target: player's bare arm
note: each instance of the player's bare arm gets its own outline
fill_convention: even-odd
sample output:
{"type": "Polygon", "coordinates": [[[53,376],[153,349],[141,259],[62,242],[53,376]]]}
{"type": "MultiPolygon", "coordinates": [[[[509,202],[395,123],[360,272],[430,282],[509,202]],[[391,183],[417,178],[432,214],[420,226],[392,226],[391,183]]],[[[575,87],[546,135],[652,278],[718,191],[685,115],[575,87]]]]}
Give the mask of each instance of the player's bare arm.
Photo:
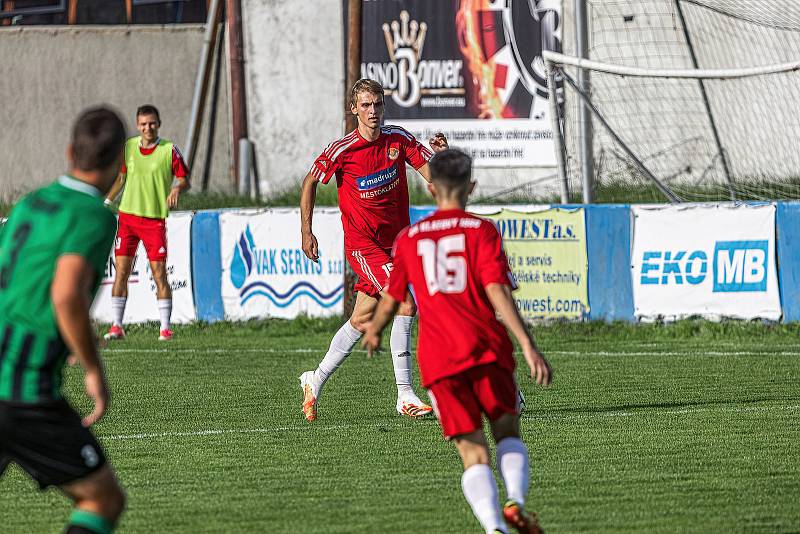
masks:
{"type": "Polygon", "coordinates": [[[511,288],[504,284],[492,283],[485,287],[487,295],[495,311],[499,313],[505,326],[511,331],[520,345],[531,372],[531,378],[535,379],[537,384],[547,385],[551,382],[552,372],[550,365],[537,348],[532,337],[526,328],[512,297],[511,288]]]}
{"type": "Polygon", "coordinates": [[[181,193],[189,189],[190,185],[188,180],[182,177],[176,177],[175,181],[167,198],[168,207],[172,209],[177,207],[179,198],[181,193]]]}
{"type": "MultiPolygon", "coordinates": [[[[439,132],[429,139],[429,144],[433,152],[437,153],[449,148],[449,145],[445,135],[441,132],[439,132]]],[[[431,176],[428,164],[427,163],[417,170],[423,177],[429,184],[431,180],[431,176]]]]}
{"type": "Polygon", "coordinates": [[[85,259],[77,255],[64,255],[58,259],[51,289],[53,307],[60,332],[72,354],[77,357],[85,372],[84,380],[86,393],[94,402],[93,411],[83,419],[84,426],[90,426],[99,420],[105,413],[109,398],[108,390],[97,349],[89,313],[91,305],[90,297],[92,282],[94,275],[93,269],[85,259]]]}
{"type": "Polygon", "coordinates": [[[125,184],[126,177],[126,173],[119,173],[116,179],[111,188],[106,196],[106,204],[116,201],[115,200],[122,190],[125,184]]]}
{"type": "Polygon", "coordinates": [[[309,172],[304,179],[301,186],[300,210],[301,214],[301,227],[302,249],[306,256],[316,262],[319,258],[318,253],[318,242],[312,231],[312,224],[313,212],[315,204],[318,180],[309,172]]]}
{"type": "Polygon", "coordinates": [[[368,350],[368,357],[372,357],[374,353],[380,346],[382,332],[398,310],[400,303],[386,292],[382,292],[382,296],[374,313],[371,321],[366,324],[366,329],[362,341],[362,346],[368,350]]]}

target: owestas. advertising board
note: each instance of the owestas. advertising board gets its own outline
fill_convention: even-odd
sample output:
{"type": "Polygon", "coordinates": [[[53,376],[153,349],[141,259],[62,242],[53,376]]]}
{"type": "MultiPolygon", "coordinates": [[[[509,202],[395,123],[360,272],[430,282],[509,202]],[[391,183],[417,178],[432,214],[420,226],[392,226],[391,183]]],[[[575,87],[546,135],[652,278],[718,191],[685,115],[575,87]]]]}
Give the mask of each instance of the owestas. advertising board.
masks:
{"type": "Polygon", "coordinates": [[[747,206],[718,205],[682,207],[633,207],[634,229],[632,273],[635,313],[638,318],[649,320],[658,318],[677,319],[696,315],[712,319],[727,317],[749,319],[755,318],[780,319],[781,311],[775,256],[775,205],[747,206]]]}
{"type": "Polygon", "coordinates": [[[439,130],[447,134],[451,145],[468,151],[478,167],[537,166],[555,166],[542,48],[561,51],[561,0],[436,0],[373,0],[363,5],[361,76],[381,82],[386,92],[385,123],[401,125],[423,142],[439,130]]]}
{"type": "Polygon", "coordinates": [[[589,311],[587,278],[588,270],[584,210],[549,209],[530,213],[502,209],[499,213],[481,215],[495,222],[501,234],[505,250],[518,287],[513,295],[522,316],[527,320],[564,318],[575,319],[585,318],[589,311]]]}
{"type": "Polygon", "coordinates": [[[334,315],[342,313],[343,283],[343,237],[339,211],[335,209],[319,209],[314,212],[313,229],[319,245],[319,261],[315,262],[307,258],[301,249],[300,220],[298,209],[227,212],[220,215],[220,228],[222,275],[221,287],[225,318],[232,320],[273,317],[293,318],[299,315],[322,316],[334,315]]]}
{"type": "MultiPolygon", "coordinates": [[[[172,213],[166,220],[168,249],[167,266],[167,275],[172,291],[173,308],[171,317],[173,323],[188,323],[196,320],[191,273],[191,233],[192,213],[172,213]]],[[[128,285],[128,295],[123,322],[128,323],[136,323],[160,320],[156,297],[156,287],[144,247],[140,243],[133,263],[128,285]]],[[[103,322],[109,323],[114,319],[111,304],[111,295],[115,274],[113,249],[108,260],[104,277],[92,308],[92,317],[103,322]]]]}

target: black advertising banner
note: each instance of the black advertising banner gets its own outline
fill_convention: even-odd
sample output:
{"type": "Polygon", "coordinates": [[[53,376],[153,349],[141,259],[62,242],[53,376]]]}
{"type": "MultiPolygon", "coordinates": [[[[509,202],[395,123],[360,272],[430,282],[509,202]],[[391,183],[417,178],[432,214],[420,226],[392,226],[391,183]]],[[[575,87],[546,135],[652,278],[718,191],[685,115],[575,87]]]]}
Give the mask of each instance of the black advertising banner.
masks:
{"type": "Polygon", "coordinates": [[[434,132],[441,131],[448,135],[451,145],[464,149],[473,156],[476,166],[489,167],[520,166],[555,166],[544,65],[541,55],[543,49],[561,51],[561,0],[364,0],[362,38],[362,76],[379,81],[386,90],[386,122],[403,126],[421,139],[428,139],[434,132]]]}

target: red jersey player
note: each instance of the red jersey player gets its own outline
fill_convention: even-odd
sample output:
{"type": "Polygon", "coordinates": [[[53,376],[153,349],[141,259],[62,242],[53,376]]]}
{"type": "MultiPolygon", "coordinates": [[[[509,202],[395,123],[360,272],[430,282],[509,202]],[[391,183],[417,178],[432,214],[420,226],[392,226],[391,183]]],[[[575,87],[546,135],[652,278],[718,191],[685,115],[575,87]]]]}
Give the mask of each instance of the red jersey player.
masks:
{"type": "Polygon", "coordinates": [[[537,384],[549,384],[552,372],[523,323],[511,295],[513,283],[499,233],[493,223],[464,212],[466,200],[473,187],[470,157],[458,150],[447,150],[436,155],[429,163],[432,179],[429,189],[436,199],[438,211],[403,231],[395,241],[392,273],[388,288],[365,332],[363,344],[371,352],[379,348],[381,332],[413,286],[420,313],[418,355],[422,384],[426,387],[446,438],[454,441],[463,462],[462,490],[473,511],[487,533],[508,532],[503,518],[520,532],[540,532],[536,517],[523,511],[528,485],[528,453],[519,433],[518,389],[514,379],[513,345],[506,331],[506,326],[520,343],[526,361],[537,384]],[[489,464],[489,450],[482,426],[482,413],[488,417],[497,446],[497,467],[505,483],[507,501],[501,513],[496,482],[489,464]],[[496,319],[499,312],[505,327],[496,319]]]}
{"type": "Polygon", "coordinates": [[[161,124],[159,110],[150,104],[138,107],[136,115],[136,125],[141,135],[128,140],[125,147],[124,164],[118,179],[108,194],[106,203],[110,204],[124,187],[119,208],[118,228],[115,245],[115,277],[112,292],[113,324],[104,338],[108,340],[124,338],[123,320],[128,294],[128,283],[139,242],[143,243],[157,290],[157,303],[161,322],[159,340],[167,341],[173,338],[170,322],[172,306],[172,291],[168,281],[166,260],[167,252],[166,220],[170,208],[176,207],[181,193],[189,188],[188,169],[177,147],[170,141],[160,138],[158,134],[161,124]]]}
{"type": "MultiPolygon", "coordinates": [[[[303,373],[300,378],[303,395],[302,410],[308,422],[316,419],[318,400],[324,384],[352,351],[386,287],[391,269],[391,246],[398,233],[409,224],[408,193],[406,174],[406,162],[412,166],[429,182],[428,161],[433,153],[401,127],[381,125],[384,110],[383,89],[379,83],[364,78],[354,84],[350,94],[351,112],[358,117],[358,128],[329,145],[315,161],[303,182],[300,199],[302,244],[303,251],[312,260],[318,261],[318,243],[312,232],[312,218],[318,181],[326,184],[335,178],[342,217],[346,258],[358,277],[356,303],[351,317],[335,335],[326,354],[315,370],[303,373]]],[[[418,398],[412,388],[410,339],[413,317],[416,311],[413,299],[409,297],[402,302],[392,327],[391,350],[398,393],[396,408],[399,413],[414,417],[428,414],[433,410],[418,398]]],[[[434,151],[447,149],[447,141],[441,133],[429,141],[434,151]]]]}

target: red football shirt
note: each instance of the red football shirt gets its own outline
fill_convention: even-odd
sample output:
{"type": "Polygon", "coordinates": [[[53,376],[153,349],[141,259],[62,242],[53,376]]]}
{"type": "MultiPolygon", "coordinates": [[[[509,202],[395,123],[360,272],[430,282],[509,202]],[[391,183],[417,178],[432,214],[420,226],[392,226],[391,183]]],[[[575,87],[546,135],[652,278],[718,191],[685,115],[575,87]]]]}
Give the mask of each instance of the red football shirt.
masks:
{"type": "Polygon", "coordinates": [[[432,152],[419,143],[408,131],[396,126],[382,126],[380,136],[374,141],[366,141],[356,130],[329,145],[315,161],[309,172],[326,185],[335,174],[343,226],[345,247],[349,250],[361,250],[376,245],[384,249],[390,249],[397,234],[409,224],[409,204],[405,162],[419,170],[432,156],[432,152]]]}
{"type": "Polygon", "coordinates": [[[413,288],[419,313],[418,358],[422,383],[426,388],[439,379],[457,374],[473,367],[494,362],[512,372],[515,367],[512,343],[505,328],[499,321],[485,291],[487,284],[498,283],[515,286],[498,231],[493,223],[460,210],[442,210],[435,213],[403,231],[396,240],[388,293],[398,301],[403,301],[409,285],[413,288]]]}

